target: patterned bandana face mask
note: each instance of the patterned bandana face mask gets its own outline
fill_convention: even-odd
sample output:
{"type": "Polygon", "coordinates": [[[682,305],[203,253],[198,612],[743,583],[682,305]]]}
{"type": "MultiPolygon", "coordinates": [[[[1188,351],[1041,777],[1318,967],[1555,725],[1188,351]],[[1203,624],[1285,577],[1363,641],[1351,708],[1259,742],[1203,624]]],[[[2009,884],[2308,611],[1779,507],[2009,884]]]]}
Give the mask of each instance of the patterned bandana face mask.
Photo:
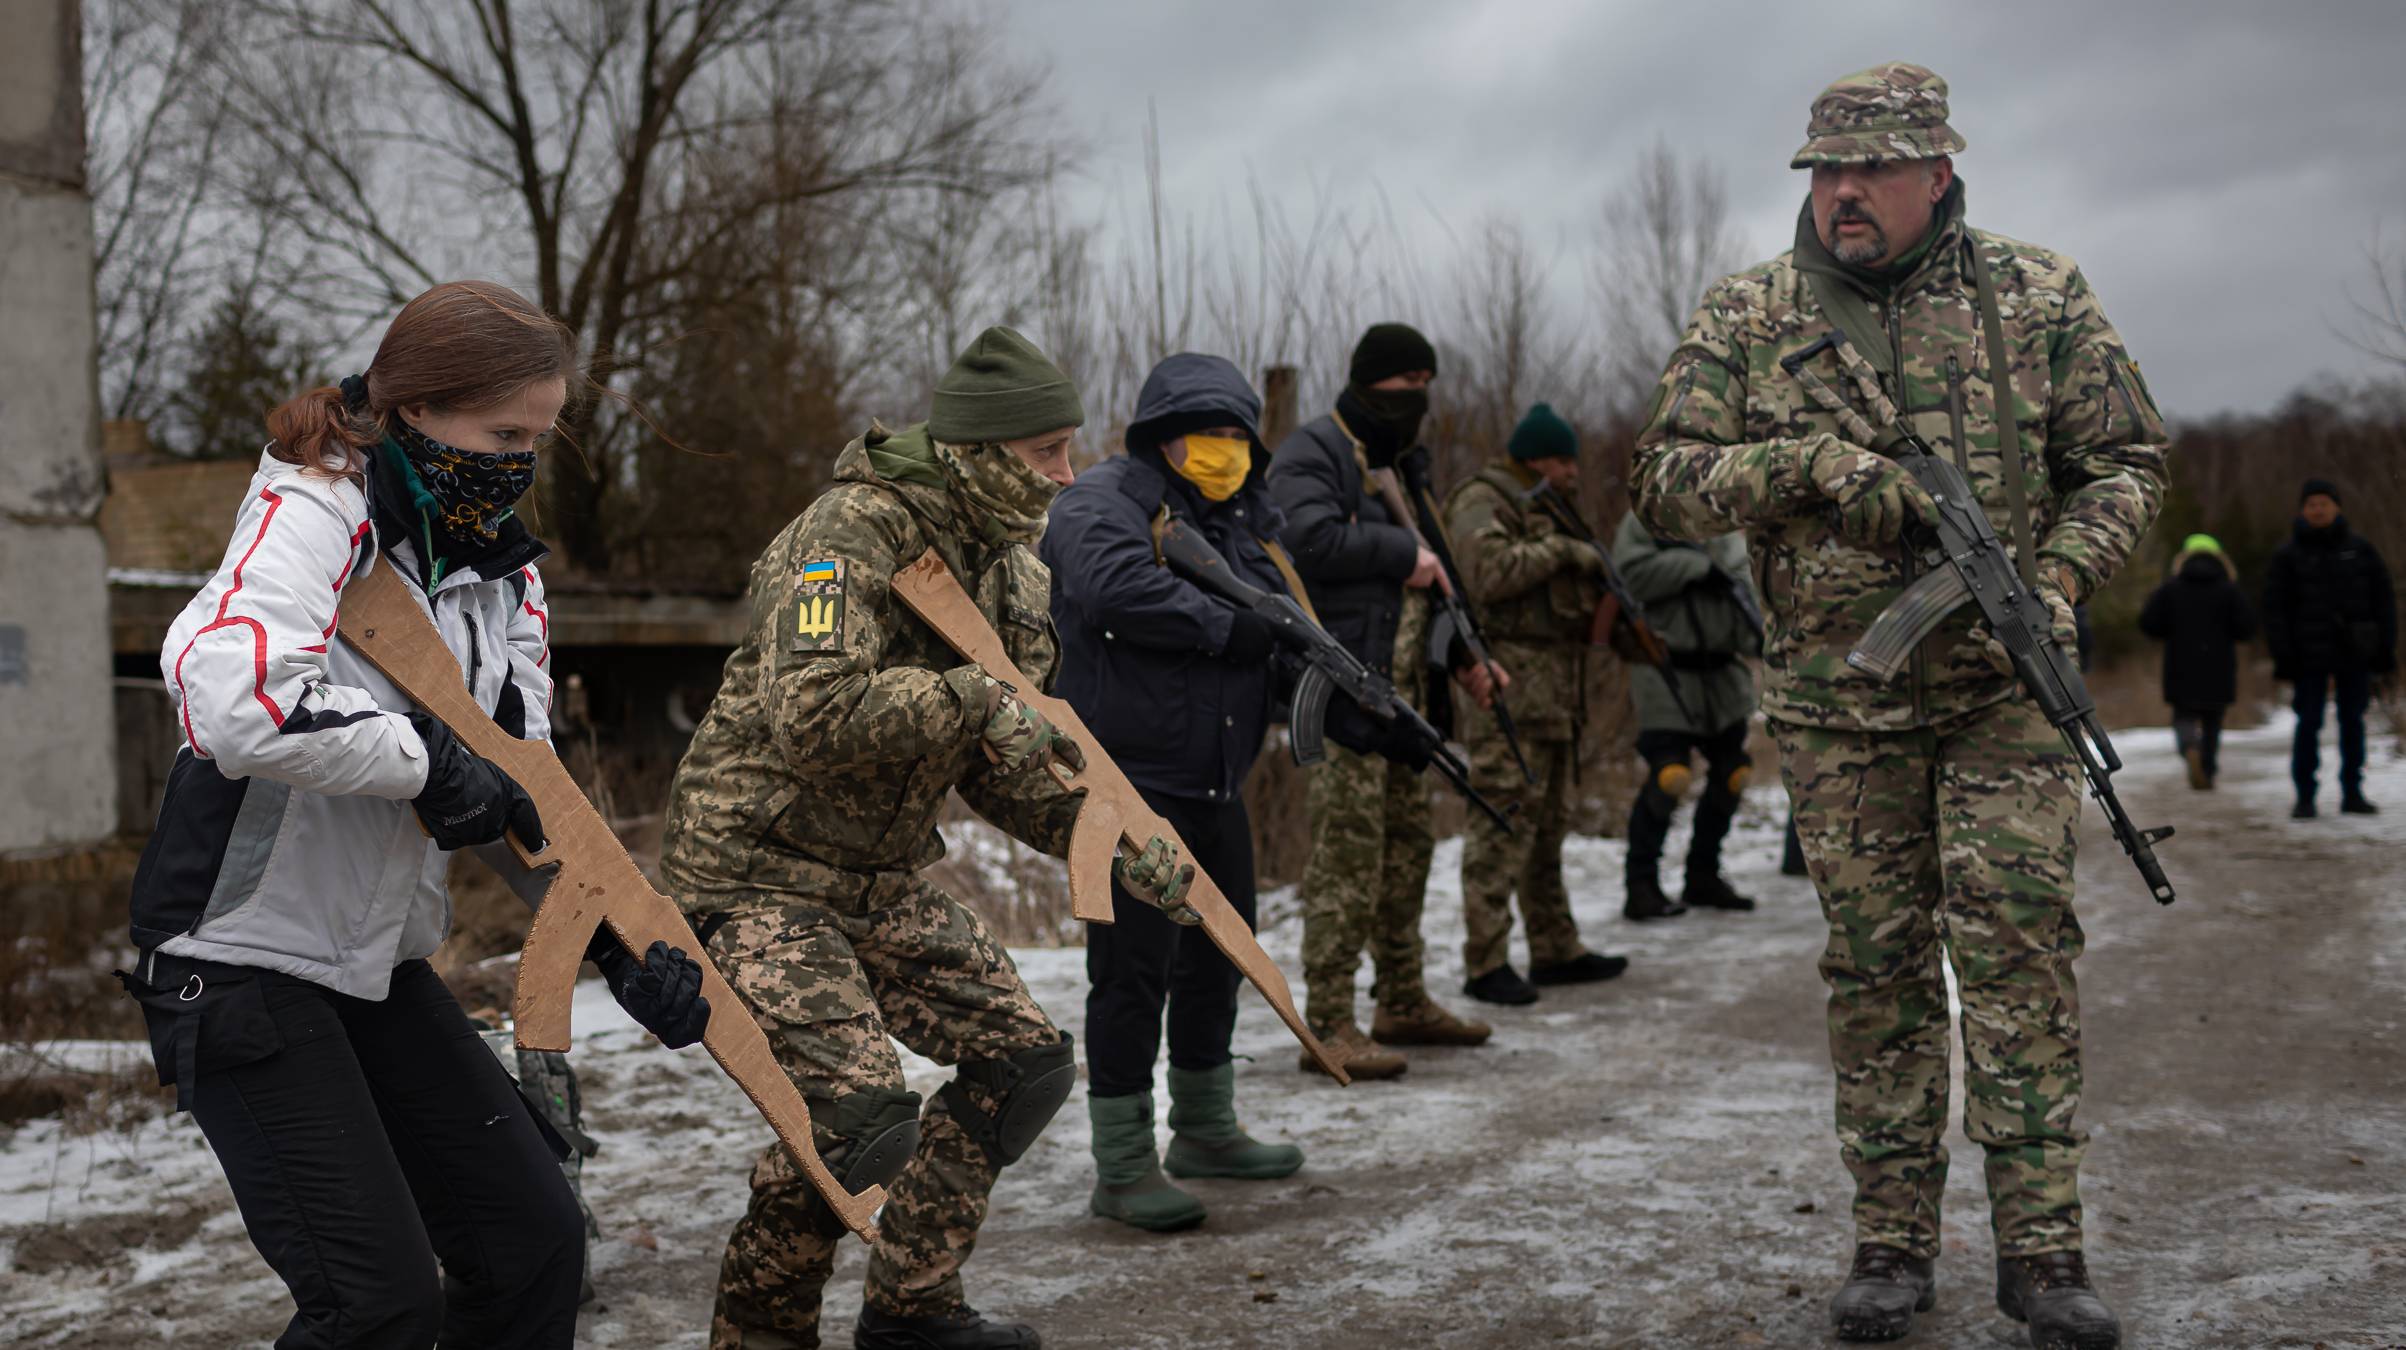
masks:
{"type": "Polygon", "coordinates": [[[489,453],[464,450],[430,438],[395,415],[391,439],[401,448],[433,503],[427,514],[435,532],[466,549],[486,546],[496,539],[499,526],[535,481],[537,454],[534,450],[489,453]]]}
{"type": "Polygon", "coordinates": [[[1045,513],[1061,486],[1032,469],[1015,453],[1003,445],[959,446],[935,440],[934,449],[962,496],[983,517],[978,523],[991,542],[1032,543],[1042,531],[1045,513]]]}

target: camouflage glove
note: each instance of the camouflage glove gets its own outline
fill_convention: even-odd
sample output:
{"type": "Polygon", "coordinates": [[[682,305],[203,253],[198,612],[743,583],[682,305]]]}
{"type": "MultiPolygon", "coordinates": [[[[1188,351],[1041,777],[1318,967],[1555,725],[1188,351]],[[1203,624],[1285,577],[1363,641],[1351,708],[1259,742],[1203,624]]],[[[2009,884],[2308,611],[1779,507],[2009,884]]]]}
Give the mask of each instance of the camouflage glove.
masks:
{"type": "Polygon", "coordinates": [[[1571,571],[1601,580],[1606,574],[1608,564],[1598,549],[1570,535],[1557,533],[1546,537],[1547,546],[1557,569],[1571,571]]]}
{"type": "Polygon", "coordinates": [[[1809,440],[1800,459],[1805,478],[1835,506],[1838,532],[1856,544],[1874,548],[1898,542],[1908,524],[1935,525],[1937,508],[1924,489],[1900,466],[1888,458],[1824,434],[1809,440]]]}
{"type": "Polygon", "coordinates": [[[1195,876],[1194,865],[1182,861],[1177,847],[1165,837],[1156,835],[1137,854],[1115,856],[1113,871],[1115,879],[1135,897],[1161,909],[1168,918],[1182,925],[1200,924],[1202,915],[1184,902],[1195,876]]]}
{"type": "Polygon", "coordinates": [[[1008,686],[988,678],[992,693],[989,713],[981,732],[981,739],[1000,772],[1009,775],[1032,763],[1056,759],[1074,772],[1085,768],[1083,752],[1074,740],[1054,726],[1042,713],[1016,696],[1008,686]]]}
{"type": "MultiPolygon", "coordinates": [[[[2042,566],[2033,592],[2046,606],[2050,616],[2049,635],[2063,653],[2076,656],[2078,632],[2073,603],[2068,594],[2071,578],[2063,571],[2042,566]]],[[[2011,657],[2002,643],[1982,625],[1974,630],[1980,637],[1987,659],[2002,674],[2013,677],[2016,673],[2011,657]]]]}
{"type": "Polygon", "coordinates": [[[2067,653],[2077,652],[2078,631],[2074,601],[2069,597],[2076,581],[2066,568],[2049,565],[2043,560],[2037,569],[2036,595],[2048,606],[2051,618],[2051,634],[2057,645],[2067,653]]]}

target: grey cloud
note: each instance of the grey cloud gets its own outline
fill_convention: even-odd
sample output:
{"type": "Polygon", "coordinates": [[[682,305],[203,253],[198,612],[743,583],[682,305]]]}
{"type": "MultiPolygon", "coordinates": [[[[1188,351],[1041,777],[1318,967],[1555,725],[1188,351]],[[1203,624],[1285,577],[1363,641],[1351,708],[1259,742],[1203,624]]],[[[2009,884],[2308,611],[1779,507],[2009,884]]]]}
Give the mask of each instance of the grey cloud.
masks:
{"type": "MultiPolygon", "coordinates": [[[[1951,81],[1974,222],[2078,257],[2168,409],[2179,416],[2266,406],[2319,372],[2362,374],[2370,367],[2330,331],[2363,272],[2362,247],[2379,219],[2406,238],[2406,160],[2395,147],[2406,118],[2406,7],[2377,1],[2283,7],[2149,0],[2109,5],[1613,5],[1507,0],[1477,6],[1356,2],[1129,4],[1121,0],[1054,0],[1011,8],[1010,40],[1022,55],[1050,60],[1068,117],[1095,149],[1079,204],[1117,225],[1142,187],[1141,127],[1148,95],[1159,101],[1168,194],[1178,210],[1207,215],[1242,199],[1249,176],[1296,212],[1322,187],[1366,204],[1380,187],[1430,248],[1496,214],[1516,218],[1540,241],[1582,237],[1600,201],[1656,135],[1722,169],[1752,257],[1784,249],[1805,181],[1787,169],[1812,94],[1830,77],[1889,58],[1922,60],[1951,81]]],[[[1560,267],[1555,278],[1575,318],[1578,267],[1560,267]]]]}

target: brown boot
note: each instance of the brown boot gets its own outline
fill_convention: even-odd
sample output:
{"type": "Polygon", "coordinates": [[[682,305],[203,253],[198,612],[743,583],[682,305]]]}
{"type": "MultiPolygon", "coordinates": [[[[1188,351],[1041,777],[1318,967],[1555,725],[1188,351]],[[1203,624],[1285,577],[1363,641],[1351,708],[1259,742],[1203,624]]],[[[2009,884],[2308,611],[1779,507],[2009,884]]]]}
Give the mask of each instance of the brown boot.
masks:
{"type": "Polygon", "coordinates": [[[1370,1035],[1374,1041],[1388,1045],[1476,1046],[1486,1043],[1493,1030],[1486,1022],[1461,1018],[1424,996],[1417,1005],[1400,1015],[1381,1007],[1375,1015],[1370,1035]]]}
{"type": "MultiPolygon", "coordinates": [[[[1357,1025],[1349,1021],[1330,1032],[1315,1033],[1351,1078],[1358,1080],[1390,1079],[1404,1075],[1409,1064],[1402,1054],[1374,1046],[1357,1025]]],[[[1327,1075],[1308,1050],[1299,1052],[1299,1070],[1327,1075]]]]}

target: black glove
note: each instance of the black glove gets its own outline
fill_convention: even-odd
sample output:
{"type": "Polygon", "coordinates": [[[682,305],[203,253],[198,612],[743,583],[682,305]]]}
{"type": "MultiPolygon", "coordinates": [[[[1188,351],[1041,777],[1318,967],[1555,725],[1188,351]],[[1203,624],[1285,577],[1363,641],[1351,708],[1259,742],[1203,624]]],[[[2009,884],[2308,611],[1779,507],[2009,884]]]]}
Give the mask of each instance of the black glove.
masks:
{"type": "Polygon", "coordinates": [[[597,932],[585,955],[599,968],[622,1010],[671,1049],[681,1049],[701,1040],[710,1017],[710,1007],[702,992],[702,966],[682,950],[656,940],[639,961],[605,929],[597,932]]]}
{"type": "Polygon", "coordinates": [[[526,791],[498,766],[469,750],[443,723],[421,710],[413,710],[408,716],[429,753],[426,784],[413,803],[429,837],[442,849],[449,850],[499,841],[506,832],[516,835],[529,851],[539,851],[547,842],[536,806],[526,791]]]}
{"type": "Polygon", "coordinates": [[[1230,629],[1220,657],[1229,663],[1248,666],[1260,664],[1270,656],[1274,643],[1273,631],[1269,622],[1251,610],[1239,609],[1233,611],[1230,629]]]}
{"type": "Polygon", "coordinates": [[[1417,729],[1401,718],[1396,718],[1387,728],[1379,753],[1391,763],[1417,773],[1426,770],[1433,761],[1433,747],[1420,739],[1417,729]]]}

